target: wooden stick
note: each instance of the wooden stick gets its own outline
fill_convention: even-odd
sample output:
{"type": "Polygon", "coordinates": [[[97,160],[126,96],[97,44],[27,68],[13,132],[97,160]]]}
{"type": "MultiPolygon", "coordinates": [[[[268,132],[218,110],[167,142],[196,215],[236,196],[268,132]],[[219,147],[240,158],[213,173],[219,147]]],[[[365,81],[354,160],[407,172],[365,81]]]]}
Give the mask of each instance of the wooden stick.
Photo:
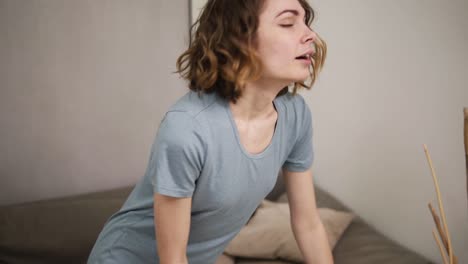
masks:
{"type": "Polygon", "coordinates": [[[448,264],[448,261],[443,249],[441,243],[434,230],[432,232],[433,236],[437,243],[438,247],[440,251],[440,253],[443,259],[444,264],[448,264]]]}
{"type": "Polygon", "coordinates": [[[438,232],[442,240],[442,242],[447,252],[449,252],[448,243],[446,235],[442,228],[440,221],[440,219],[436,212],[431,203],[428,204],[431,213],[435,222],[438,232]]]}
{"type": "Polygon", "coordinates": [[[464,110],[464,137],[465,155],[466,173],[466,184],[467,194],[468,192],[468,107],[465,107],[464,110]]]}
{"type": "Polygon", "coordinates": [[[464,139],[465,151],[465,155],[468,156],[468,107],[467,107],[465,108],[464,109],[464,139]]]}
{"type": "Polygon", "coordinates": [[[426,145],[424,143],[424,150],[431,169],[432,174],[434,183],[436,190],[438,200],[439,210],[441,214],[444,227],[444,232],[447,236],[448,243],[449,253],[450,264],[454,264],[453,254],[450,235],[447,225],[447,223],[443,206],[440,193],[438,182],[432,163],[432,161],[428,152],[426,145]]]}

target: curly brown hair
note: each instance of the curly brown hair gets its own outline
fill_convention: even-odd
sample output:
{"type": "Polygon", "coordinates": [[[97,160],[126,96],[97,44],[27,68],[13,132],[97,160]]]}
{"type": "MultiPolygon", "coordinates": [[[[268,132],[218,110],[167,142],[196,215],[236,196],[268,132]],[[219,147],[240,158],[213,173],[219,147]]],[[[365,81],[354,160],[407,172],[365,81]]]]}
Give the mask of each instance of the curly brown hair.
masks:
{"type": "MultiPolygon", "coordinates": [[[[189,48],[176,60],[177,71],[183,78],[189,81],[189,88],[194,91],[210,93],[215,91],[222,97],[235,103],[242,93],[242,89],[247,81],[259,79],[262,71],[260,58],[255,55],[254,45],[259,22],[259,15],[266,0],[208,0],[196,21],[190,28],[190,41],[189,48]]],[[[317,39],[313,42],[315,52],[311,58],[311,69],[310,74],[311,81],[308,86],[303,82],[294,82],[293,95],[302,87],[310,90],[315,82],[324,64],[327,49],[325,41],[317,34],[317,39]]],[[[315,12],[306,0],[298,0],[305,12],[304,22],[310,27],[315,17],[315,12]]],[[[279,92],[278,96],[290,91],[287,85],[279,92]]]]}

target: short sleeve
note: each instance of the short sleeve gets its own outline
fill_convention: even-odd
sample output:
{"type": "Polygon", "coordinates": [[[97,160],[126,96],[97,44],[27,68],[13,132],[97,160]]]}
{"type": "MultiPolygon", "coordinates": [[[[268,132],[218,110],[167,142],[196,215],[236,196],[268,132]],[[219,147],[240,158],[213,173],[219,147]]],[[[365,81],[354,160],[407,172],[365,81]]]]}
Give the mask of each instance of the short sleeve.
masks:
{"type": "Polygon", "coordinates": [[[313,130],[312,117],[310,109],[304,99],[299,95],[294,95],[300,98],[296,101],[297,105],[298,103],[296,112],[298,124],[294,127],[298,127],[298,131],[295,142],[292,142],[293,146],[286,160],[283,165],[283,169],[294,172],[300,172],[305,171],[311,167],[314,159],[313,140],[312,141],[313,134],[313,130]]]}
{"type": "Polygon", "coordinates": [[[186,112],[175,112],[167,112],[160,124],[156,137],[152,146],[147,173],[153,186],[154,193],[158,193],[169,196],[178,197],[191,197],[195,189],[197,180],[201,172],[204,161],[204,146],[199,125],[195,119],[186,112]]]}

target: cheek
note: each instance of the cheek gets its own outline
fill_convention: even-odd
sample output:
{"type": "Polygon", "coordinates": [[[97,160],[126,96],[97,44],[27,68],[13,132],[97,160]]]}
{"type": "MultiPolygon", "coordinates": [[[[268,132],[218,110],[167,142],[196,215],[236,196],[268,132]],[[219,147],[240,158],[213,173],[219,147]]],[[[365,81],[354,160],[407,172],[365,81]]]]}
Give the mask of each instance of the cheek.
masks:
{"type": "Polygon", "coordinates": [[[268,46],[264,46],[262,57],[265,63],[270,67],[278,68],[279,67],[283,67],[289,64],[293,61],[294,52],[292,48],[289,44],[284,41],[280,41],[277,37],[276,39],[270,41],[268,46]]]}

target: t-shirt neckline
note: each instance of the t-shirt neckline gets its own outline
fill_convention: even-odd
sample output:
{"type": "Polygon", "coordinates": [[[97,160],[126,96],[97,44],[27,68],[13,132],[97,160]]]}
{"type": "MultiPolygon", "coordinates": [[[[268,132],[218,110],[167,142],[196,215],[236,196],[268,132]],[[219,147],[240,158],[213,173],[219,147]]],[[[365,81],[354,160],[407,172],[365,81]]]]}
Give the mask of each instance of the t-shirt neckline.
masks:
{"type": "Polygon", "coordinates": [[[247,151],[242,144],[240,140],[240,136],[231,110],[229,106],[229,100],[223,99],[223,105],[228,115],[228,117],[232,127],[234,136],[238,146],[240,149],[248,158],[255,159],[264,157],[273,147],[272,147],[276,142],[279,135],[279,130],[281,127],[280,122],[282,122],[282,112],[280,106],[277,101],[279,97],[276,97],[273,101],[274,106],[277,112],[277,119],[273,135],[269,143],[261,152],[253,154],[247,151]]]}

